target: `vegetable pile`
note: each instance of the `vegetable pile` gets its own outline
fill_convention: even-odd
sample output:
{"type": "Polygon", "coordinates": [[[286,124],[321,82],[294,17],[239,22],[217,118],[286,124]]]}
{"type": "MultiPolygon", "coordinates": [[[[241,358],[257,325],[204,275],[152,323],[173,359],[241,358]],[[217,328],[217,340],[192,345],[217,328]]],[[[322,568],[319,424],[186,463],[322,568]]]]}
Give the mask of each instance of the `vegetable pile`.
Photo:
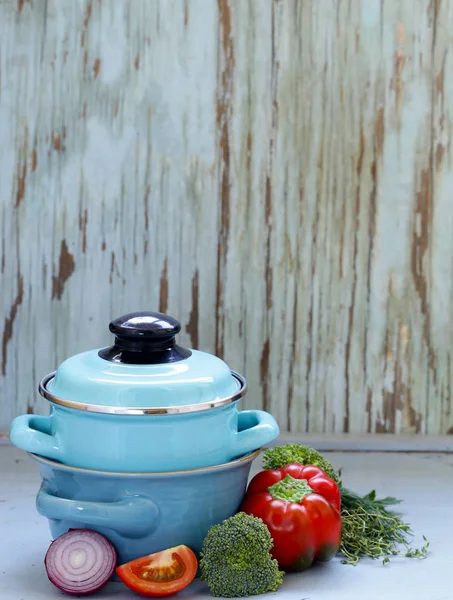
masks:
{"type": "Polygon", "coordinates": [[[111,542],[104,536],[95,531],[84,529],[71,529],[51,543],[45,558],[45,567],[49,579],[59,590],[72,595],[88,595],[102,588],[109,580],[115,571],[122,582],[135,593],[150,597],[162,597],[175,594],[189,585],[197,575],[198,561],[193,551],[186,546],[182,545],[136,559],[125,564],[116,567],[117,554],[111,542]]]}
{"type": "Polygon", "coordinates": [[[343,563],[356,565],[362,557],[381,558],[385,564],[395,555],[419,558],[425,557],[429,546],[428,540],[421,548],[412,548],[409,540],[412,530],[391,507],[401,503],[395,497],[377,498],[374,490],[364,497],[343,486],[340,475],[329,461],[313,448],[298,443],[265,449],[262,470],[250,481],[238,513],[211,528],[204,539],[199,563],[193,551],[183,544],[116,566],[117,554],[111,542],[101,534],[87,529],[72,529],[52,542],[45,557],[45,565],[49,579],[57,587],[68,594],[85,595],[100,589],[110,578],[114,571],[125,585],[135,592],[149,597],[174,595],[193,582],[199,567],[200,578],[206,582],[214,597],[246,597],[276,591],[282,583],[285,572],[306,570],[316,561],[328,561],[341,554],[343,563]]]}
{"type": "Polygon", "coordinates": [[[342,486],[340,474],[336,472],[332,464],[315,449],[296,443],[266,449],[263,458],[263,469],[268,470],[274,470],[290,463],[296,463],[304,465],[315,465],[319,467],[333,480],[339,485],[341,497],[341,506],[342,528],[340,552],[343,556],[343,563],[356,565],[362,557],[368,557],[374,559],[382,559],[384,563],[388,562],[391,556],[402,555],[407,557],[420,558],[425,557],[430,543],[423,537],[425,544],[420,548],[412,548],[408,538],[413,534],[410,526],[402,520],[400,516],[387,507],[398,504],[402,501],[392,497],[377,499],[374,489],[364,497],[342,486]]]}

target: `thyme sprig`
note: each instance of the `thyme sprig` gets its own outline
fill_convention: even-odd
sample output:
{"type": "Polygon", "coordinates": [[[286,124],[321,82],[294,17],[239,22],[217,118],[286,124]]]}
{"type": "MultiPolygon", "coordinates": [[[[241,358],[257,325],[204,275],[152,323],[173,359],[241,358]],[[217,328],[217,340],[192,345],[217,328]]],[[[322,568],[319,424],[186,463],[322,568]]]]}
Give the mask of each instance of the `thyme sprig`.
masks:
{"type": "Polygon", "coordinates": [[[402,520],[400,516],[394,512],[387,509],[388,506],[397,505],[402,501],[392,497],[376,499],[375,490],[363,497],[345,488],[341,488],[342,506],[342,532],[340,552],[345,558],[341,561],[346,564],[356,565],[363,556],[375,559],[381,558],[384,564],[389,562],[391,556],[404,556],[414,558],[422,558],[426,556],[429,546],[429,541],[423,536],[424,543],[419,549],[411,546],[410,538],[413,534],[410,526],[402,520]]]}

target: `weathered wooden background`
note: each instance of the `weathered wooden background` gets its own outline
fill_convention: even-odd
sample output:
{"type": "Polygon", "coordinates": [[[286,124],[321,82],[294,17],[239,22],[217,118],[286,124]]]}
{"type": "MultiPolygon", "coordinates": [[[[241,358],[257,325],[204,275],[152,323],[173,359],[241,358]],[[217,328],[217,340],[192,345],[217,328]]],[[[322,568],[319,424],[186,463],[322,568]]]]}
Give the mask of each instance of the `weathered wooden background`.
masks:
{"type": "Polygon", "coordinates": [[[109,343],[108,319],[137,309],[161,309],[179,318],[184,326],[180,341],[218,354],[248,378],[250,390],[244,406],[263,406],[275,415],[283,430],[319,432],[409,432],[434,434],[452,432],[453,210],[452,122],[453,114],[453,1],[445,0],[1,0],[0,5],[0,284],[0,427],[6,428],[13,416],[28,411],[47,411],[36,391],[38,380],[70,354],[109,343]]]}

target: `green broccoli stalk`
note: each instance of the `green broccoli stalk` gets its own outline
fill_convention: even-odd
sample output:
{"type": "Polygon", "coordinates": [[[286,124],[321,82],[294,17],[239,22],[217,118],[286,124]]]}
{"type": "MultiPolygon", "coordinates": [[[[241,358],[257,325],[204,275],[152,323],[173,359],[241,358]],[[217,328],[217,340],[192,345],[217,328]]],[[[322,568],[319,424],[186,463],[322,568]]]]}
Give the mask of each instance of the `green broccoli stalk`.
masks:
{"type": "Polygon", "coordinates": [[[279,570],[277,561],[271,557],[269,552],[273,546],[273,541],[267,527],[262,520],[247,514],[240,512],[210,529],[203,543],[199,564],[200,570],[200,578],[206,582],[212,595],[216,597],[245,597],[275,591],[282,582],[284,573],[279,570]]]}
{"type": "Polygon", "coordinates": [[[306,465],[314,465],[320,468],[332,479],[341,486],[341,481],[332,464],[326,459],[315,449],[296,443],[291,443],[285,445],[266,449],[264,453],[263,462],[263,468],[269,470],[278,469],[288,464],[294,463],[306,465]]]}

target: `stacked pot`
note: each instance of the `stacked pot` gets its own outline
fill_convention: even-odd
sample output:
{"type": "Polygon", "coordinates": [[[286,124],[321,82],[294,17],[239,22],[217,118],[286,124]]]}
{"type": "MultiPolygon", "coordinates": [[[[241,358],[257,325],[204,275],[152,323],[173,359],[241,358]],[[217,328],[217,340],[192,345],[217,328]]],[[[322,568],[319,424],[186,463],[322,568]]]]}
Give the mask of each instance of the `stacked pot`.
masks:
{"type": "Polygon", "coordinates": [[[278,437],[279,429],[275,419],[267,412],[256,410],[239,411],[237,405],[246,392],[246,382],[243,376],[230,370],[223,360],[208,353],[184,348],[176,344],[175,338],[180,330],[180,322],[165,314],[144,312],[125,315],[111,322],[110,330],[115,336],[114,346],[81,353],[68,359],[40,383],[40,392],[50,403],[50,416],[21,415],[12,422],[10,436],[12,443],[28,452],[38,462],[42,483],[36,499],[38,512],[48,518],[53,538],[73,528],[88,528],[101,532],[113,542],[121,563],[183,543],[198,553],[210,527],[235,514],[243,499],[252,462],[262,447],[278,437]]]}

